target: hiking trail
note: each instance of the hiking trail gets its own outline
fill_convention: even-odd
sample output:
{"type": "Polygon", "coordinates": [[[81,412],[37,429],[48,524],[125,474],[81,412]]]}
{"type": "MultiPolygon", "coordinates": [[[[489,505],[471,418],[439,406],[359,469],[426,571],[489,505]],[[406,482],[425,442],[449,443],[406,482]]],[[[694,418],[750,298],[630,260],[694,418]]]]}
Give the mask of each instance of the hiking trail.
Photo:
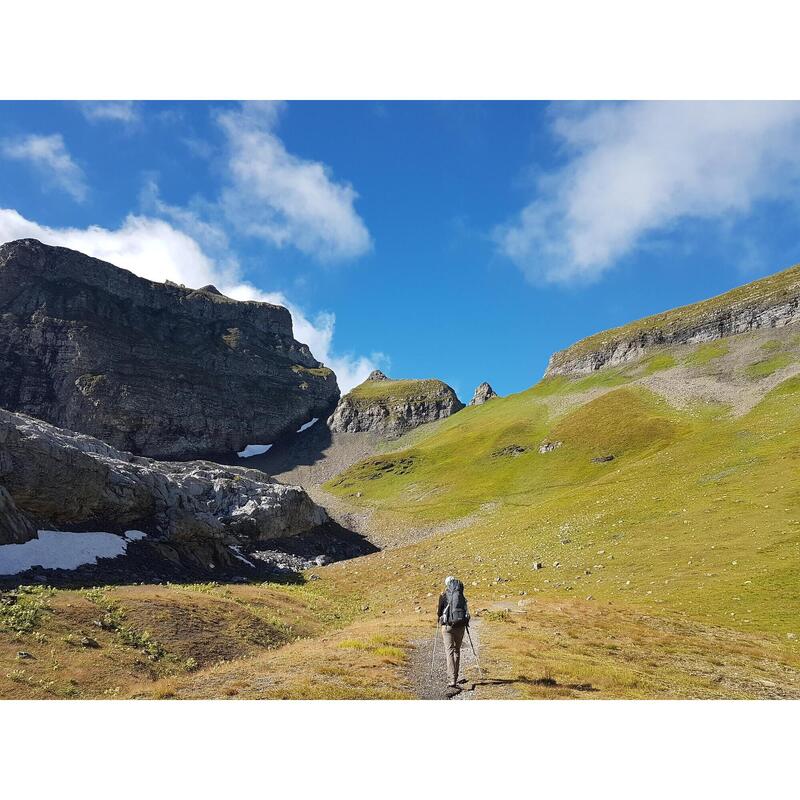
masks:
{"type": "MultiPolygon", "coordinates": [[[[479,697],[481,677],[476,660],[469,643],[469,639],[465,633],[461,651],[460,679],[467,679],[460,686],[460,691],[454,694],[447,686],[447,672],[445,651],[440,628],[436,626],[436,635],[435,658],[433,655],[434,632],[432,628],[428,637],[416,640],[410,662],[410,677],[418,699],[435,700],[449,699],[470,700],[479,697]],[[432,656],[435,659],[431,670],[432,656]]],[[[480,658],[481,619],[472,617],[469,630],[476,650],[480,658]]]]}

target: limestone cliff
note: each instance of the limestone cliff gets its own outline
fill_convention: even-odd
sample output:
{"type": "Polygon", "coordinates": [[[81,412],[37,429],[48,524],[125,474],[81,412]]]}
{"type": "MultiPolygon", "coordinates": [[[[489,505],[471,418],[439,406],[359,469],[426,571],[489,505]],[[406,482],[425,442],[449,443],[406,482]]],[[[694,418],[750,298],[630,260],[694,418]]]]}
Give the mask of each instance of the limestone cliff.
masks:
{"type": "Polygon", "coordinates": [[[110,264],[64,248],[52,247],[30,239],[0,245],[0,407],[29,414],[58,426],[92,435],[118,448],[138,454],[172,458],[187,458],[241,450],[247,443],[269,443],[313,417],[328,414],[340,395],[334,374],[313,358],[307,346],[293,339],[292,320],[286,308],[266,303],[233,301],[211,286],[197,290],[149,281],[110,264]]]}
{"type": "Polygon", "coordinates": [[[800,320],[800,265],[737,288],[713,298],[656,315],[588,337],[551,356],[545,376],[589,373],[602,367],[615,365],[640,359],[651,347],[669,345],[699,343],[762,328],[776,328],[800,320]]]}
{"type": "Polygon", "coordinates": [[[389,436],[397,436],[420,425],[451,415],[464,407],[451,387],[439,380],[392,380],[379,371],[374,371],[365,382],[343,396],[327,423],[333,432],[375,432],[389,436]]]}

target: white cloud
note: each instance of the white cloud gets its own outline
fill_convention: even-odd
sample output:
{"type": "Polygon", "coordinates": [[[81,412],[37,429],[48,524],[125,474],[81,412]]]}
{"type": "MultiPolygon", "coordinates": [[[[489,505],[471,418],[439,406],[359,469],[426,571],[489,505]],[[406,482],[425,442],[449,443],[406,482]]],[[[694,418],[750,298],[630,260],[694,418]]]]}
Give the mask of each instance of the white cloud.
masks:
{"type": "Polygon", "coordinates": [[[273,103],[246,104],[239,110],[220,113],[218,119],[227,139],[227,183],[220,201],[229,221],[245,234],[260,238],[280,247],[290,245],[323,261],[337,261],[362,255],[372,247],[371,239],[366,226],[353,206],[358,195],[350,184],[334,182],[330,168],[319,162],[305,160],[289,153],[274,130],[282,105],[273,103]]]}
{"type": "Polygon", "coordinates": [[[568,159],[563,169],[540,180],[536,197],[509,223],[494,230],[499,250],[512,259],[533,281],[560,282],[596,279],[648,235],[666,229],[683,219],[723,219],[747,213],[757,201],[782,196],[795,190],[800,176],[800,103],[647,103],[579,105],[558,109],[553,118],[553,130],[562,143],[568,159]]]}
{"type": "Polygon", "coordinates": [[[87,101],[80,104],[81,111],[86,119],[91,122],[106,121],[119,122],[128,125],[136,123],[140,120],[139,107],[134,101],[125,100],[123,101],[87,101]]]}
{"type": "MultiPolygon", "coordinates": [[[[111,230],[97,226],[86,228],[51,228],[26,219],[13,209],[0,209],[0,242],[23,238],[36,238],[46,243],[71,248],[119,266],[151,280],[161,282],[168,280],[195,288],[213,283],[225,294],[235,299],[276,303],[287,307],[292,315],[295,338],[309,346],[315,357],[333,369],[343,393],[364,380],[370,371],[385,363],[386,359],[379,353],[369,357],[335,353],[333,345],[335,315],[323,312],[312,319],[281,293],[267,293],[242,280],[238,263],[230,256],[225,262],[210,257],[194,237],[164,220],[145,216],[129,215],[118,229],[111,230]]],[[[177,215],[183,225],[197,224],[196,233],[212,249],[228,243],[222,233],[192,217],[189,211],[168,206],[162,202],[156,193],[154,201],[162,213],[177,215]]]]}
{"type": "Polygon", "coordinates": [[[31,134],[17,139],[7,139],[0,143],[0,150],[6,158],[30,163],[50,184],[68,193],[78,202],[84,201],[88,192],[83,171],[73,160],[66,147],[61,134],[43,135],[31,134]]]}

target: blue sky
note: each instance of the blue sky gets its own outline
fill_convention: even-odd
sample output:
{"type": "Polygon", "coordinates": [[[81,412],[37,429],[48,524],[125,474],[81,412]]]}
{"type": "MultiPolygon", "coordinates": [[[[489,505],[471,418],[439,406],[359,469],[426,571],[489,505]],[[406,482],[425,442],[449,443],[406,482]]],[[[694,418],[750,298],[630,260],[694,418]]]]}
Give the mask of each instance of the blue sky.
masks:
{"type": "Polygon", "coordinates": [[[486,379],[502,394],[523,390],[540,378],[550,353],[586,335],[655,312],[706,297],[800,261],[797,192],[800,175],[800,103],[499,103],[300,102],[259,104],[217,103],[59,103],[0,103],[0,239],[30,236],[83,250],[156,280],[171,279],[191,285],[213,282],[232,296],[284,302],[292,309],[297,335],[338,372],[345,389],[377,365],[394,377],[440,377],[467,399],[477,384],[486,379]]]}

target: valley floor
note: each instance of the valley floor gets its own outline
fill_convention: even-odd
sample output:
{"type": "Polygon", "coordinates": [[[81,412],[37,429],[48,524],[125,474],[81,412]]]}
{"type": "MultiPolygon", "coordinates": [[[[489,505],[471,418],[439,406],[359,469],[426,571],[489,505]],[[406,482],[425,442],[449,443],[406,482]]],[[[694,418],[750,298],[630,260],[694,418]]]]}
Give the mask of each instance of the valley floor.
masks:
{"type": "Polygon", "coordinates": [[[246,464],[303,486],[344,528],[368,536],[382,551],[307,571],[297,583],[131,585],[83,590],[21,588],[0,594],[0,698],[425,698],[442,696],[442,649],[429,678],[437,597],[445,574],[456,574],[464,581],[480,645],[482,675],[464,650],[465,699],[556,698],[800,698],[800,453],[799,380],[800,337],[790,329],[657,354],[642,362],[580,378],[546,380],[526,392],[470,408],[389,442],[362,434],[335,436],[321,423],[297,434],[297,444],[248,459],[246,464]]]}

